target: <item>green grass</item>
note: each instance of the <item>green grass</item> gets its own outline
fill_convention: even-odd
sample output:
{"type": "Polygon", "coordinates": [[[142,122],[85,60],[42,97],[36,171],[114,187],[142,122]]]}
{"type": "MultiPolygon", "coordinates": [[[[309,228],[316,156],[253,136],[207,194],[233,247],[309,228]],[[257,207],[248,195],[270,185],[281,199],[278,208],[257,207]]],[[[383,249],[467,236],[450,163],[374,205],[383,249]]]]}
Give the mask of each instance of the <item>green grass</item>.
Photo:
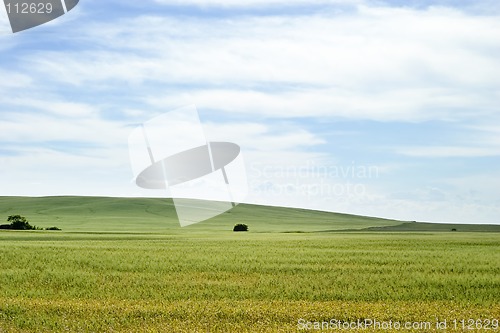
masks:
{"type": "Polygon", "coordinates": [[[389,232],[393,231],[404,232],[448,232],[452,231],[457,232],[500,232],[500,225],[491,225],[469,224],[428,223],[416,222],[410,223],[407,222],[396,225],[369,227],[362,230],[365,231],[376,231],[389,232]]]}
{"type": "MultiPolygon", "coordinates": [[[[2,214],[22,214],[37,226],[61,226],[64,231],[0,231],[0,332],[296,332],[299,319],[314,321],[373,319],[380,321],[424,321],[474,319],[500,319],[500,233],[367,231],[343,232],[310,232],[344,229],[353,223],[360,228],[388,225],[396,226],[402,222],[327,213],[244,205],[217,219],[181,229],[173,215],[160,215],[173,212],[163,200],[147,199],[72,198],[0,198],[2,214]],[[236,222],[249,223],[252,233],[233,233],[230,228],[236,222]],[[146,225],[154,228],[147,233],[143,230],[146,225]],[[59,223],[52,223],[54,216],[60,217],[59,223]],[[308,231],[304,233],[286,232],[298,230],[308,231]]],[[[462,332],[462,329],[449,329],[445,332],[462,332]]],[[[434,330],[413,330],[423,333],[434,330]]]]}
{"type": "Polygon", "coordinates": [[[92,232],[136,232],[159,233],[200,232],[222,230],[231,230],[235,223],[244,223],[250,225],[250,232],[275,232],[312,231],[348,229],[359,229],[376,226],[387,226],[400,224],[400,221],[344,214],[298,209],[240,204],[230,211],[208,221],[180,229],[173,203],[170,199],[152,198],[119,198],[97,197],[0,197],[0,217],[18,214],[26,217],[30,223],[42,227],[58,226],[65,231],[92,232]]]}

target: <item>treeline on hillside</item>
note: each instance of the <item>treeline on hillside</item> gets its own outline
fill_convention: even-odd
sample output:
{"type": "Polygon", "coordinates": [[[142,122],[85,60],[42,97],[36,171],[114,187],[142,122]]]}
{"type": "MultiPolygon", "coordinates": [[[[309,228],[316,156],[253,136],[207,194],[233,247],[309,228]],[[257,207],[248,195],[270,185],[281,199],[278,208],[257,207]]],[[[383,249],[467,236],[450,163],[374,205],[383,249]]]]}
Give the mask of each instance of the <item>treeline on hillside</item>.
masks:
{"type": "Polygon", "coordinates": [[[10,215],[7,219],[8,224],[4,224],[0,225],[0,229],[15,230],[62,230],[57,227],[52,227],[46,228],[44,229],[30,224],[25,217],[18,215],[10,215]]]}

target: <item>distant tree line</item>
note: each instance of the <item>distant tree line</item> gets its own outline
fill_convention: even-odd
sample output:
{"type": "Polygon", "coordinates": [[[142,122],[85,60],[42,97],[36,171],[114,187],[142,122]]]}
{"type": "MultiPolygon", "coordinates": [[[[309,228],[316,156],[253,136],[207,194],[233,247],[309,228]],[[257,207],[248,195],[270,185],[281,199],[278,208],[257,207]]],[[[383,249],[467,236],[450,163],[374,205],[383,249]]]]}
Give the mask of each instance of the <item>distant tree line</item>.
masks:
{"type": "MultiPolygon", "coordinates": [[[[4,224],[0,225],[0,229],[15,230],[44,230],[44,229],[36,226],[30,224],[25,217],[18,215],[10,215],[7,219],[8,224],[4,224]]],[[[48,227],[50,228],[45,228],[46,231],[47,230],[62,230],[56,227],[48,227]]]]}

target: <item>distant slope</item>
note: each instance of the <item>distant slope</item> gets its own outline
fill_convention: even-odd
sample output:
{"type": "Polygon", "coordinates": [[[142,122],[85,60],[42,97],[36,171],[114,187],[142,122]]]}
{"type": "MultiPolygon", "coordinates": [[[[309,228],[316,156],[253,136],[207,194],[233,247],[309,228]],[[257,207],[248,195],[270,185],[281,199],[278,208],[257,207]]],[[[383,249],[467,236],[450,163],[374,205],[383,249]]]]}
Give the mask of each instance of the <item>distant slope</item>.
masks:
{"type": "Polygon", "coordinates": [[[203,232],[210,231],[231,230],[235,223],[244,223],[250,226],[250,232],[294,232],[347,231],[388,232],[428,232],[447,231],[500,232],[500,225],[448,224],[409,222],[353,215],[291,208],[241,204],[229,211],[209,220],[184,228],[179,226],[172,200],[159,198],[126,198],[61,196],[59,197],[0,197],[0,224],[5,223],[9,215],[18,214],[27,217],[31,224],[41,227],[56,226],[70,232],[176,233],[199,231],[203,232]]]}
{"type": "Polygon", "coordinates": [[[231,230],[233,225],[237,223],[244,223],[250,226],[250,232],[304,232],[349,229],[362,229],[372,227],[396,226],[402,223],[401,221],[327,212],[288,208],[241,204],[231,210],[212,219],[184,228],[180,228],[173,204],[170,199],[152,198],[76,197],[64,196],[60,197],[0,197],[0,223],[4,223],[9,215],[18,214],[26,217],[31,223],[40,227],[56,226],[66,231],[91,232],[150,232],[154,233],[173,232],[223,230],[231,230]]]}
{"type": "Polygon", "coordinates": [[[360,230],[363,231],[371,231],[386,232],[390,231],[411,232],[424,232],[428,231],[435,232],[448,232],[452,231],[461,232],[500,232],[500,225],[492,225],[470,224],[448,224],[440,223],[406,222],[396,225],[386,226],[370,227],[360,230]]]}

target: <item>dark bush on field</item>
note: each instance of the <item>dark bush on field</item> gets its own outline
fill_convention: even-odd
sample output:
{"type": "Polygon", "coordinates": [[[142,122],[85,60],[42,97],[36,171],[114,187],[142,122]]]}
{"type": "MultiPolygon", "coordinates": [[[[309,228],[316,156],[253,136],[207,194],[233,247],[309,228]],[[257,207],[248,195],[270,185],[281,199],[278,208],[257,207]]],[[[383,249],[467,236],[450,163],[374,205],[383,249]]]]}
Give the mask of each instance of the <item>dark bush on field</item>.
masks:
{"type": "Polygon", "coordinates": [[[248,226],[245,224],[236,224],[233,229],[233,231],[237,232],[240,231],[248,231],[248,226]]]}
{"type": "Polygon", "coordinates": [[[45,228],[45,230],[62,230],[59,228],[54,226],[52,227],[45,228]]]}

